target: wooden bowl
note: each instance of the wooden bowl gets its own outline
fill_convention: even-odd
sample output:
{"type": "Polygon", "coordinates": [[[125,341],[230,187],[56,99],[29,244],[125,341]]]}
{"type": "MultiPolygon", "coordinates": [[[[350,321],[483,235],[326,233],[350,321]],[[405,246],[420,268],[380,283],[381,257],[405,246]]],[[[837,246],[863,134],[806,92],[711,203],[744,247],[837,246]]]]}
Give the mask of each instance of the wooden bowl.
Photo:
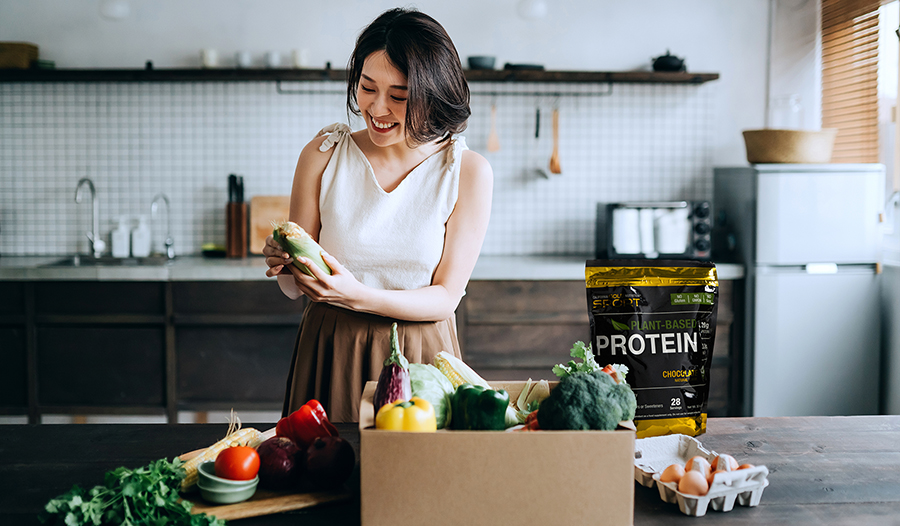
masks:
{"type": "Polygon", "coordinates": [[[743,130],[748,162],[752,164],[767,163],[830,163],[835,139],[838,129],[830,128],[818,131],[769,129],[751,130],[743,130]]]}

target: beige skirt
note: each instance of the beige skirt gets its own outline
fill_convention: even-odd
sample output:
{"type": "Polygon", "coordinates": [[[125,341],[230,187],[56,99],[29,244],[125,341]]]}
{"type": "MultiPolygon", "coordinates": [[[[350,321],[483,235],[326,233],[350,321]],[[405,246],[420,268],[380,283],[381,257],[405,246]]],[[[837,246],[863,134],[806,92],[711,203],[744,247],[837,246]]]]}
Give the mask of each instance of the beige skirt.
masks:
{"type": "Polygon", "coordinates": [[[442,350],[460,357],[456,325],[454,316],[439,322],[412,322],[394,320],[376,315],[357,312],[319,302],[310,302],[305,311],[296,343],[291,369],[288,378],[282,415],[288,415],[311,399],[321,401],[331,422],[358,422],[361,393],[367,381],[377,381],[385,361],[390,354],[390,329],[393,322],[397,321],[400,350],[411,363],[431,363],[434,356],[442,350]]]}

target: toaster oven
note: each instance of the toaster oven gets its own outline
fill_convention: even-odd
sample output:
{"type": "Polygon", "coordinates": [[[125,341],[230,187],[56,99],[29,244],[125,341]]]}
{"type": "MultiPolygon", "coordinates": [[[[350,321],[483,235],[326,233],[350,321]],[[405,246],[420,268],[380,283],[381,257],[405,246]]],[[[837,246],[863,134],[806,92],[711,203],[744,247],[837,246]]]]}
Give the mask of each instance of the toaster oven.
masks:
{"type": "Polygon", "coordinates": [[[711,209],[709,201],[676,201],[672,202],[637,202],[611,203],[598,206],[598,232],[605,231],[606,240],[602,244],[598,235],[597,255],[612,259],[621,258],[656,258],[709,260],[711,247],[711,209]],[[603,218],[605,226],[599,224],[603,218]]]}

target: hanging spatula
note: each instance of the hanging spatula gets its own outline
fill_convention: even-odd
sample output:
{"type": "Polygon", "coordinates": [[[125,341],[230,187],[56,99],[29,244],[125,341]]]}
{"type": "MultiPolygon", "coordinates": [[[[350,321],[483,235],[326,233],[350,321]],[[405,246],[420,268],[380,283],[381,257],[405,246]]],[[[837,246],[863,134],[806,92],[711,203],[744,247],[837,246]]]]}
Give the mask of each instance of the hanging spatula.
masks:
{"type": "Polygon", "coordinates": [[[559,112],[558,108],[554,108],[552,115],[552,132],[553,144],[551,157],[549,163],[550,172],[554,174],[561,174],[561,168],[559,156],[559,112]]]}
{"type": "Polygon", "coordinates": [[[495,152],[500,150],[500,143],[496,128],[496,111],[497,113],[496,105],[491,105],[490,128],[487,144],[487,150],[490,152],[495,152]]]}

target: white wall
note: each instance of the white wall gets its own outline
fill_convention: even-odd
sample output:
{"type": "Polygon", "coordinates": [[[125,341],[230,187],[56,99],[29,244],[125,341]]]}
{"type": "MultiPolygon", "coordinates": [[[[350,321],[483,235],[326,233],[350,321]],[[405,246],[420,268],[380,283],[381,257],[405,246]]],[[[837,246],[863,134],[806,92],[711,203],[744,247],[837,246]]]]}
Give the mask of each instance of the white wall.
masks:
{"type": "MultiPolygon", "coordinates": [[[[762,127],[765,120],[769,0],[645,0],[635,1],[601,0],[548,0],[548,14],[540,20],[526,20],[516,15],[517,0],[421,0],[410,4],[439,19],[454,39],[461,57],[477,54],[496,55],[498,62],[539,63],[550,69],[599,70],[648,69],[651,58],[671,49],[672,53],[686,58],[689,71],[720,73],[713,124],[712,164],[745,164],[741,130],[762,127]]],[[[295,48],[308,48],[311,66],[320,66],[329,60],[335,68],[344,66],[358,31],[383,10],[398,4],[381,0],[339,0],[331,2],[300,0],[122,0],[130,6],[130,14],[122,20],[111,20],[100,16],[100,0],[0,1],[0,39],[8,41],[29,41],[39,45],[42,58],[56,61],[58,67],[143,67],[145,60],[152,60],[156,67],[190,67],[199,65],[199,49],[216,48],[227,66],[236,50],[250,50],[258,59],[267,49],[286,53],[295,48]]]]}
{"type": "MultiPolygon", "coordinates": [[[[801,105],[800,128],[815,130],[821,128],[821,80],[820,5],[818,0],[773,0],[772,7],[771,56],[769,75],[769,102],[797,94],[801,105]]],[[[776,127],[771,120],[767,120],[767,126],[776,127]]],[[[772,118],[771,111],[766,117],[772,118]]]]}

